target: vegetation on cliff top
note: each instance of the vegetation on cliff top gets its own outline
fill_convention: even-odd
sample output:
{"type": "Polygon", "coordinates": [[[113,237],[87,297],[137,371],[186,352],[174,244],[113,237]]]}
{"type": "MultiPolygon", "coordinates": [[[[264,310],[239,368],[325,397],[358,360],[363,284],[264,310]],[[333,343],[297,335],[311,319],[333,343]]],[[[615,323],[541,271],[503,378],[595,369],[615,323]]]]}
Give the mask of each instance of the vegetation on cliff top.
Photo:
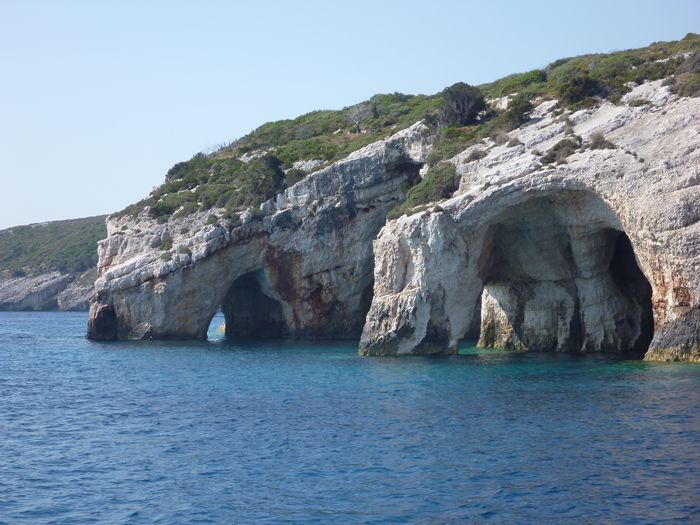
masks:
{"type": "Polygon", "coordinates": [[[64,273],[79,273],[94,268],[97,262],[97,241],[106,237],[105,216],[48,222],[14,227],[0,231],[0,277],[18,277],[51,271],[60,271],[64,273]]]}
{"type": "MultiPolygon", "coordinates": [[[[545,68],[508,76],[477,88],[460,82],[434,95],[380,94],[358,104],[338,110],[315,111],[294,119],[267,123],[245,136],[209,154],[198,153],[188,161],[178,163],[167,173],[165,182],[143,200],[119,212],[136,216],[148,206],[150,216],[164,222],[174,215],[184,215],[217,207],[226,209],[229,215],[248,207],[255,207],[305,176],[297,161],[317,160],[327,164],[340,159],[359,148],[386,137],[423,119],[438,130],[428,164],[434,167],[483,138],[497,138],[526,121],[533,101],[558,98],[562,105],[574,108],[589,106],[602,97],[617,103],[632,83],[670,77],[671,89],[683,96],[700,96],[700,73],[699,69],[700,35],[689,34],[680,41],[655,43],[645,48],[602,54],[593,54],[557,60],[545,68]],[[486,101],[510,96],[506,110],[498,110],[486,101]]],[[[429,195],[432,190],[415,190],[419,195],[429,195]]],[[[445,179],[442,173],[434,175],[436,180],[445,179]]]]}

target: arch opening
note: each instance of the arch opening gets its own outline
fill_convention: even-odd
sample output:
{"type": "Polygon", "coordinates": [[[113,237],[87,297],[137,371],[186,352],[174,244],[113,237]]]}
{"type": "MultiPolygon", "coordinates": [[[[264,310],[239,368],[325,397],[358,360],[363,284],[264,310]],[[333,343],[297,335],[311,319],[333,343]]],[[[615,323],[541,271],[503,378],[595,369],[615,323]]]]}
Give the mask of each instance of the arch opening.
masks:
{"type": "Polygon", "coordinates": [[[282,338],[288,331],[282,309],[281,303],[273,297],[274,292],[270,290],[263,271],[259,270],[242,275],[235,280],[224,297],[221,309],[224,318],[225,334],[225,339],[244,338],[269,339],[282,338]]]}
{"type": "Polygon", "coordinates": [[[482,284],[478,346],[532,351],[645,353],[653,337],[653,320],[650,285],[639,266],[631,242],[617,219],[601,200],[591,196],[563,192],[556,196],[540,197],[513,206],[486,227],[478,272],[482,284]]]}

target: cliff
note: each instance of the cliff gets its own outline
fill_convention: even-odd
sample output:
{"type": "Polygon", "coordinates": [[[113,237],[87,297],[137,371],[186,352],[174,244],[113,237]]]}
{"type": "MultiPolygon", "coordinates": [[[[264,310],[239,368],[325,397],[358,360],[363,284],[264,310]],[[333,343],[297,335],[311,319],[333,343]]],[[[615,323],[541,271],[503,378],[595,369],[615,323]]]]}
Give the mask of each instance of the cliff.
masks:
{"type": "Polygon", "coordinates": [[[544,102],[533,113],[533,121],[508,135],[517,145],[487,143],[485,157],[472,161],[469,149],[451,159],[461,179],[457,195],[427,210],[387,223],[374,243],[375,263],[374,297],[360,345],[362,355],[453,352],[475,315],[480,315],[480,345],[527,350],[552,351],[647,351],[646,358],[700,360],[700,127],[700,99],[673,97],[660,80],[636,87],[616,105],[606,102],[595,108],[557,115],[552,102],[544,102]],[[580,137],[583,145],[558,165],[542,165],[542,152],[548,152],[568,136],[580,137]],[[590,147],[602,132],[607,143],[605,148],[590,147]]]}
{"type": "MultiPolygon", "coordinates": [[[[361,355],[437,354],[454,352],[463,336],[478,336],[480,345],[533,351],[630,352],[652,359],[700,360],[700,207],[700,160],[699,99],[683,96],[697,73],[684,67],[697,56],[672,46],[667,56],[643,49],[644,60],[606,78],[611,61],[594,58],[596,78],[586,78],[589,60],[570,59],[539,74],[527,74],[482,88],[495,97],[478,117],[460,115],[451,125],[445,111],[451,93],[419,99],[422,110],[441,100],[442,110],[384,138],[396,125],[376,108],[367,121],[377,124],[362,139],[360,124],[332,132],[344,149],[322,159],[305,158],[300,145],[266,144],[260,137],[280,136],[279,127],[266,128],[207,157],[199,156],[170,170],[165,184],[141,203],[107,219],[108,237],[99,243],[98,277],[90,310],[88,336],[95,339],[136,338],[204,338],[211,319],[219,308],[225,313],[227,336],[284,337],[361,337],[361,355]],[[574,69],[586,90],[563,74],[574,69]],[[360,148],[367,137],[378,140],[360,148]]],[[[321,116],[283,127],[285,139],[298,136],[321,116]]],[[[330,135],[318,135],[319,145],[330,135]]]]}
{"type": "Polygon", "coordinates": [[[0,310],[87,310],[89,297],[93,293],[96,274],[94,270],[97,260],[97,241],[106,235],[105,216],[92,217],[19,226],[0,231],[0,310]]]}
{"type": "Polygon", "coordinates": [[[372,293],[372,242],[385,220],[386,212],[402,200],[401,184],[416,177],[428,151],[428,129],[419,122],[388,139],[374,143],[309,176],[262,205],[262,213],[246,211],[233,219],[221,218],[211,222],[211,212],[197,213],[160,224],[143,212],[138,218],[112,217],[108,222],[108,238],[100,242],[96,301],[92,304],[89,335],[97,339],[133,337],[184,338],[204,338],[212,316],[223,307],[228,332],[240,335],[259,334],[269,337],[356,337],[360,333],[372,293]]]}

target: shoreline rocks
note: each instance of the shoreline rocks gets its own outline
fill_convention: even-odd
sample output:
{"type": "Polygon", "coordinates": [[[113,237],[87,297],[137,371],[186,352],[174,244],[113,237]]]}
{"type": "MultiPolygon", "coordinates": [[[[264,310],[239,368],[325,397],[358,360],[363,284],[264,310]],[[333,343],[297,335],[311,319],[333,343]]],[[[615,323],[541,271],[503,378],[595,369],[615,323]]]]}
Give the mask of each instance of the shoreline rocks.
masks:
{"type": "Polygon", "coordinates": [[[386,221],[386,213],[403,201],[402,183],[419,179],[432,144],[430,130],[420,122],[308,176],[256,209],[241,213],[236,221],[223,218],[223,210],[211,210],[159,224],[146,215],[108,218],[108,238],[99,243],[98,277],[90,310],[88,336],[94,339],[137,338],[204,338],[212,316],[221,308],[232,333],[255,333],[263,337],[327,338],[360,336],[360,355],[450,354],[467,333],[480,325],[481,344],[533,351],[607,352],[646,351],[645,359],[700,361],[700,99],[673,96],[660,80],[638,86],[617,105],[609,102],[561,116],[551,100],[540,104],[529,123],[509,133],[508,145],[491,141],[470,147],[451,159],[461,180],[453,196],[413,214],[386,221]],[[573,133],[581,147],[558,163],[543,165],[542,155],[573,133]],[[627,102],[641,98],[652,103],[630,106],[627,102]]]}
{"type": "Polygon", "coordinates": [[[0,279],[0,311],[44,311],[48,310],[87,311],[89,307],[89,298],[95,290],[90,284],[81,284],[74,274],[65,274],[55,271],[47,273],[30,276],[0,279]]]}

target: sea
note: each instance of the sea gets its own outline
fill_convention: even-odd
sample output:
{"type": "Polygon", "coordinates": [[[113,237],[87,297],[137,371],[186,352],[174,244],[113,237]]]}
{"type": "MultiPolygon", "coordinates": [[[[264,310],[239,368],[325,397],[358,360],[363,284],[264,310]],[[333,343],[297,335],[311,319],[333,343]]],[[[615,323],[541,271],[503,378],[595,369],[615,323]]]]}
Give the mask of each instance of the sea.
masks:
{"type": "Polygon", "coordinates": [[[240,523],[389,524],[400,523],[585,524],[700,523],[700,364],[654,363],[596,355],[586,357],[483,350],[465,341],[458,356],[440,357],[362,358],[356,354],[357,341],[225,341],[217,330],[220,319],[214,319],[207,342],[92,342],[85,339],[86,313],[0,313],[0,524],[159,524],[240,523]]]}

